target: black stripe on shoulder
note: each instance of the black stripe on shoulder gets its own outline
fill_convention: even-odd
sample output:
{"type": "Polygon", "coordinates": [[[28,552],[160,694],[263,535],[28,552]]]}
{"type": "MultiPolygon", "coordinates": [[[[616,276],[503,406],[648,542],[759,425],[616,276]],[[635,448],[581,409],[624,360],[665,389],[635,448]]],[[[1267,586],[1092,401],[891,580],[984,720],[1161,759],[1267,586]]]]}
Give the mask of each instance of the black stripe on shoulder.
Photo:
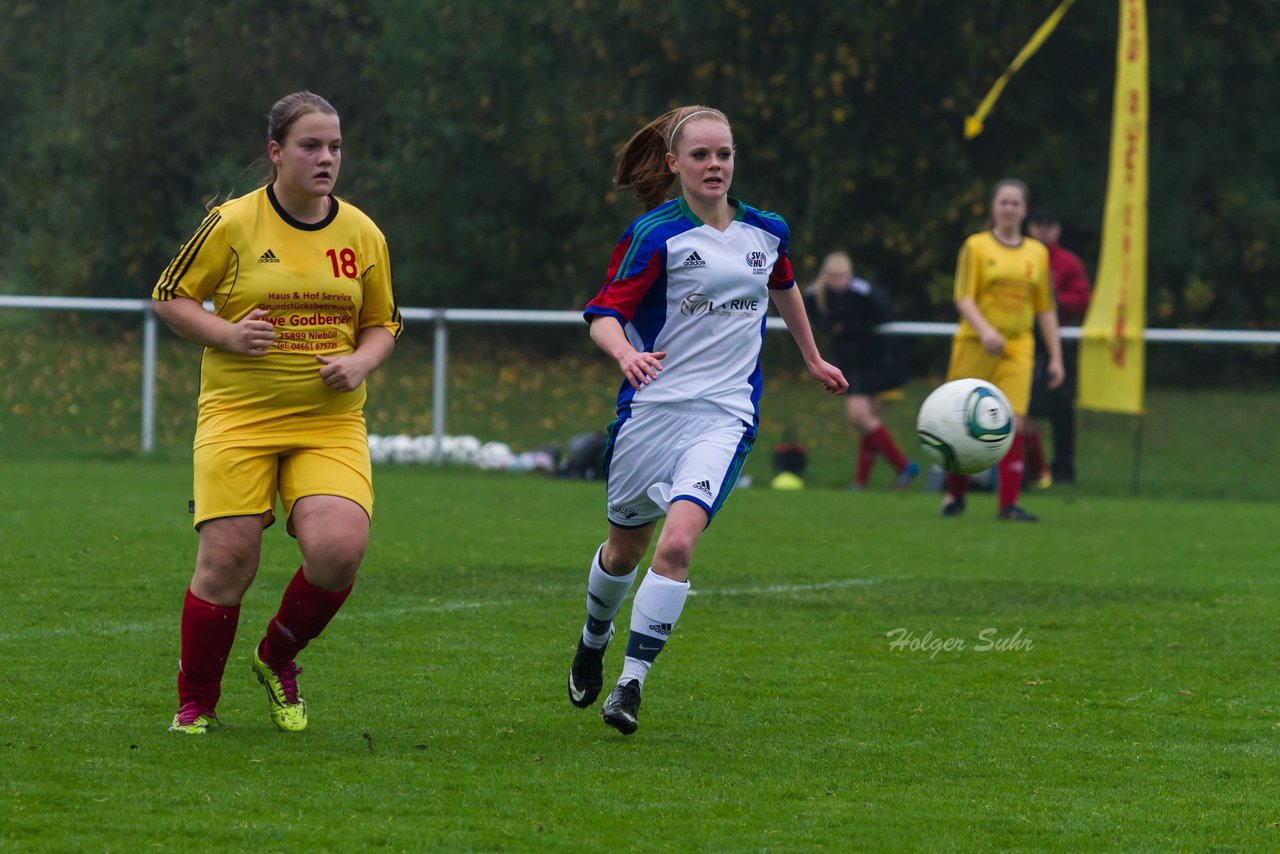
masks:
{"type": "Polygon", "coordinates": [[[159,290],[159,299],[164,300],[172,299],[176,293],[177,285],[188,270],[213,229],[221,221],[221,212],[215,209],[205,219],[195,233],[183,247],[162,275],[159,290]]]}
{"type": "Polygon", "coordinates": [[[388,285],[390,292],[393,315],[394,320],[397,325],[397,331],[393,334],[397,341],[404,330],[404,326],[397,298],[391,269],[389,264],[388,269],[388,285]]]}
{"type": "MultiPolygon", "coordinates": [[[[389,274],[389,287],[391,295],[391,305],[393,317],[393,321],[397,324],[397,330],[393,335],[397,341],[404,330],[404,327],[395,292],[394,283],[389,274]]],[[[362,272],[361,277],[362,282],[366,278],[368,274],[376,265],[372,264],[362,272]]]]}

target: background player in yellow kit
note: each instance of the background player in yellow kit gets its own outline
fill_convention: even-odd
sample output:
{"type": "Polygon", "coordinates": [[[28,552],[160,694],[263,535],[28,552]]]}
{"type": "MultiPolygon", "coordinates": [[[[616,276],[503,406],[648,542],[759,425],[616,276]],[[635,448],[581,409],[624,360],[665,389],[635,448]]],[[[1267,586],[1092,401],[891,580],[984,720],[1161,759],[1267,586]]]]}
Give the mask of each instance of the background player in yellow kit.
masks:
{"type": "MultiPolygon", "coordinates": [[[[953,343],[947,380],[974,377],[992,382],[1007,396],[1019,421],[1027,414],[1034,361],[1033,321],[1039,326],[1048,354],[1047,376],[1050,389],[1058,387],[1065,377],[1053,296],[1049,279],[1049,255],[1045,245],[1021,233],[1029,201],[1029,190],[1021,180],[1006,178],[997,183],[992,193],[990,229],[970,236],[962,246],[957,264],[955,302],[961,318],[953,343]]],[[[1037,517],[1018,505],[1023,467],[1023,434],[1018,431],[1009,451],[998,465],[998,518],[1011,521],[1037,521],[1037,517]]],[[[956,516],[964,511],[969,476],[948,474],[948,492],[941,509],[942,516],[956,516]]]]}
{"type": "Polygon", "coordinates": [[[297,686],[296,654],[321,632],[348,596],[367,545],[373,504],[370,461],[364,417],[365,378],[389,356],[403,327],[394,300],[386,239],[367,215],[332,194],[342,158],[340,122],[336,110],[321,97],[306,91],[290,94],[273,105],[268,122],[266,154],[272,170],[266,186],[214,208],[163,273],[153,292],[154,311],[180,336],[204,346],[194,452],[194,513],[199,542],[195,571],[182,608],[179,707],[170,730],[202,735],[214,721],[223,672],[235,637],[240,603],[258,569],[263,529],[273,523],[276,495],[280,498],[288,532],[297,539],[303,561],[252,656],[252,669],[267,690],[273,722],[282,730],[299,731],[307,727],[306,705],[297,686]]]}

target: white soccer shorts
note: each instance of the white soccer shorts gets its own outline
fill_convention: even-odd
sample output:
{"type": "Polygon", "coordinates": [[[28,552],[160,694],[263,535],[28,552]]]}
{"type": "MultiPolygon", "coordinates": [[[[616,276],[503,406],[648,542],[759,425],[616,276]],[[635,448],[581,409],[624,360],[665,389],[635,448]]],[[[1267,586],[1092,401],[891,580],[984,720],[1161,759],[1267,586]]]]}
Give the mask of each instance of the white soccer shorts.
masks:
{"type": "Polygon", "coordinates": [[[710,521],[731,492],[756,436],[754,426],[714,404],[687,402],[633,406],[630,416],[618,420],[609,429],[610,439],[604,456],[607,485],[607,519],[618,527],[637,528],[663,517],[673,501],[689,499],[705,509],[710,521]]]}

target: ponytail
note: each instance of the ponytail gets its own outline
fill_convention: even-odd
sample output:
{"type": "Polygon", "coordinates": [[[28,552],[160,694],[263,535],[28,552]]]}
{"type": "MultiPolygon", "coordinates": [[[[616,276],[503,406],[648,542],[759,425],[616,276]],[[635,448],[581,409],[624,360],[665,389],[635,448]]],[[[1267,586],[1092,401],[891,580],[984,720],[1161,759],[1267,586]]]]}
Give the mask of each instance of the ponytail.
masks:
{"type": "Polygon", "coordinates": [[[667,112],[645,125],[628,140],[619,152],[613,180],[615,186],[621,189],[631,189],[636,199],[646,211],[652,210],[674,196],[672,192],[676,179],[666,161],[666,153],[676,151],[680,136],[688,120],[703,113],[730,125],[727,117],[718,110],[703,106],[685,106],[667,112]]]}

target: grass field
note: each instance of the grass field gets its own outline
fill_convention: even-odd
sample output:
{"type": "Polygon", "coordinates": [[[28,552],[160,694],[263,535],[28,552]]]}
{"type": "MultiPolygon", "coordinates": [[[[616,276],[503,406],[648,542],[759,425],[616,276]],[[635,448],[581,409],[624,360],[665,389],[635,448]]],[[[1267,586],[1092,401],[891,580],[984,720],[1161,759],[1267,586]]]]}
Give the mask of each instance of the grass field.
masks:
{"type": "MultiPolygon", "coordinates": [[[[1144,418],[1081,411],[1079,421],[1078,497],[1132,496],[1171,498],[1280,501],[1280,478],[1258,474],[1280,471],[1280,447],[1273,439],[1280,416],[1280,397],[1273,388],[1222,388],[1207,390],[1149,388],[1144,418]]],[[[9,380],[0,387],[0,446],[11,454],[99,456],[134,456],[139,448],[141,349],[136,329],[76,315],[16,312],[0,313],[0,331],[8,345],[0,350],[0,374],[9,380]]],[[[590,346],[582,329],[554,327],[544,334],[582,345],[557,358],[538,357],[501,342],[503,327],[458,327],[451,333],[447,432],[506,442],[518,451],[564,443],[576,433],[601,429],[612,419],[617,369],[590,346]]],[[[769,448],[787,435],[809,448],[808,484],[843,489],[852,473],[856,441],[844,418],[842,401],[824,394],[802,371],[785,332],[768,336],[760,435],[745,472],[759,483],[772,476],[769,448]]],[[[426,435],[433,429],[432,351],[429,326],[411,324],[392,358],[371,378],[367,416],[371,433],[426,435]]],[[[155,457],[175,461],[189,460],[198,385],[199,349],[161,332],[157,378],[155,457]]],[[[908,384],[903,401],[885,406],[885,419],[909,455],[917,452],[913,438],[915,412],[941,377],[922,376],[908,384]]],[[[946,364],[946,339],[933,340],[940,372],[946,364]]],[[[892,476],[881,462],[872,483],[891,484],[892,476]]],[[[1152,347],[1151,362],[1161,353],[1152,347]]]]}
{"type": "MultiPolygon", "coordinates": [[[[846,492],[853,446],[839,406],[798,375],[780,336],[771,341],[760,436],[746,471],[758,486],[737,491],[698,549],[689,606],[647,684],[639,734],[627,740],[566,700],[564,678],[583,616],[585,567],[603,531],[601,484],[423,466],[377,469],[378,513],[368,558],[350,603],[301,660],[313,725],[298,737],[275,732],[247,659],[299,558],[280,526],[267,532],[261,575],[247,597],[219,711],[226,727],[201,740],[166,733],[174,709],[179,609],[196,550],[186,511],[198,352],[162,335],[155,454],[137,456],[140,349],[135,333],[71,318],[54,329],[0,315],[7,346],[0,351],[0,628],[0,849],[11,850],[527,850],[1253,850],[1280,847],[1280,811],[1271,792],[1280,728],[1273,645],[1280,614],[1273,527],[1280,495],[1279,398],[1271,389],[1149,390],[1144,419],[1081,413],[1080,486],[1026,495],[1040,526],[997,524],[993,496],[974,494],[966,519],[938,520],[936,493],[890,491],[883,463],[867,493],[846,492]],[[806,491],[768,491],[771,445],[789,433],[810,448],[806,491]]],[[[448,429],[528,450],[608,422],[615,371],[590,349],[529,363],[515,352],[485,357],[472,332],[454,336],[448,429]]],[[[414,328],[370,385],[369,427],[380,434],[430,432],[430,344],[414,328]]],[[[918,378],[885,418],[908,450],[914,411],[937,378],[918,378]]],[[[606,662],[611,679],[621,665],[621,643],[606,662]]]]}
{"type": "MultiPolygon", "coordinates": [[[[647,683],[639,733],[627,739],[567,702],[563,680],[583,614],[585,566],[602,533],[602,486],[533,476],[392,467],[378,469],[379,506],[370,553],[347,608],[301,658],[312,727],[296,737],[274,731],[247,658],[298,559],[280,526],[267,531],[262,573],[247,597],[219,711],[226,727],[202,739],[171,736],[179,607],[196,546],[186,513],[190,462],[7,454],[0,483],[0,533],[3,543],[0,721],[0,847],[13,850],[606,850],[1260,850],[1280,843],[1280,811],[1273,792],[1279,733],[1274,641],[1280,606],[1274,556],[1275,503],[1037,495],[1041,525],[1007,526],[993,520],[994,499],[976,495],[966,519],[938,520],[935,496],[921,492],[740,489],[699,546],[689,606],[647,683]]],[[[607,676],[621,666],[621,644],[608,657],[607,676]]]]}

